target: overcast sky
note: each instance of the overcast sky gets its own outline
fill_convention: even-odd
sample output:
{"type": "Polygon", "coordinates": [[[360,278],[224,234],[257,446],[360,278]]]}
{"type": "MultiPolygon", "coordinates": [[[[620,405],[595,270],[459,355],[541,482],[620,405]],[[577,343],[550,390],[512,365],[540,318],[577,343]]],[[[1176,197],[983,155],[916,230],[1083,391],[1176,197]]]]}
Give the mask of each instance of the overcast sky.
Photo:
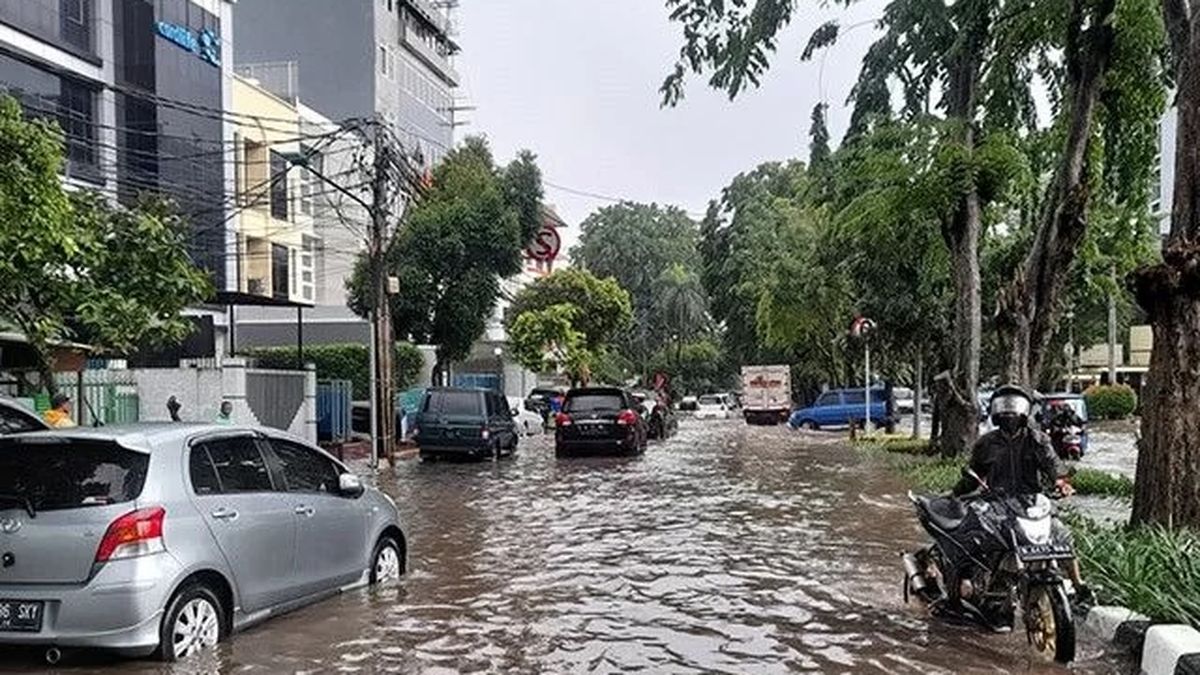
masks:
{"type": "MultiPolygon", "coordinates": [[[[801,64],[798,56],[814,27],[836,15],[846,26],[879,17],[884,0],[866,0],[848,10],[805,10],[787,31],[761,89],[747,91],[732,103],[697,79],[690,80],[686,98],[677,108],[660,109],[658,87],[678,56],[680,25],[668,22],[663,0],[464,0],[458,12],[462,52],[456,63],[463,77],[462,93],[477,110],[467,114],[472,124],[460,128],[457,135],[487,134],[499,161],[505,162],[521,147],[535,151],[548,183],[580,191],[638,201],[676,204],[698,216],[734,175],[765,161],[807,156],[809,118],[812,107],[822,99],[831,104],[830,127],[836,142],[849,120],[843,104],[874,30],[868,25],[847,32],[825,59],[801,64]]],[[[606,201],[547,186],[546,197],[573,228],[606,201]]]]}

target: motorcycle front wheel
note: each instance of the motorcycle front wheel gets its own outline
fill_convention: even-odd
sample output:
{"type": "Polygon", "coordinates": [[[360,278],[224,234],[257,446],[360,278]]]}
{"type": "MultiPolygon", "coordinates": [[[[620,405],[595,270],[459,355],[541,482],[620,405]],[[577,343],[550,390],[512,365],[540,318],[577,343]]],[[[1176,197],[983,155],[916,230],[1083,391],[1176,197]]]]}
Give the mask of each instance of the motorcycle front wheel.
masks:
{"type": "Polygon", "coordinates": [[[1039,653],[1060,663],[1066,664],[1074,661],[1076,648],[1075,623],[1065,591],[1062,584],[1050,586],[1040,585],[1030,588],[1025,613],[1025,621],[1027,633],[1030,643],[1039,653]]]}

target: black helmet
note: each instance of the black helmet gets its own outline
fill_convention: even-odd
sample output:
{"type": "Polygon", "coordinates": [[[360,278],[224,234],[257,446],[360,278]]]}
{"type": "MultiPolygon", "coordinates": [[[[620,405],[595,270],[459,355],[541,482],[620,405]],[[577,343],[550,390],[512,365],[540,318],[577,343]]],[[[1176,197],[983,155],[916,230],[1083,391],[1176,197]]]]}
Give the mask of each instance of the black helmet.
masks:
{"type": "Polygon", "coordinates": [[[1019,385],[1002,385],[994,391],[989,403],[989,412],[993,425],[1008,433],[1014,433],[1027,425],[1033,401],[1032,395],[1019,385]]]}

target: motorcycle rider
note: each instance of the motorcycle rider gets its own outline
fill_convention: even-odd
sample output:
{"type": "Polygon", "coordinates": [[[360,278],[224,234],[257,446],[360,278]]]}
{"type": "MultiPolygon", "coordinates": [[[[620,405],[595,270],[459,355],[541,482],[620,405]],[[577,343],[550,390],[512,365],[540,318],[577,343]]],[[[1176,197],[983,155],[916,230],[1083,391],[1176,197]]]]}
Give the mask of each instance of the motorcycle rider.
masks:
{"type": "MultiPolygon", "coordinates": [[[[1029,415],[1033,401],[1032,396],[1018,385],[1006,385],[996,389],[989,406],[994,430],[982,436],[973,447],[969,467],[995,492],[1011,495],[1032,495],[1041,493],[1051,482],[1062,497],[1069,496],[1075,493],[1068,479],[1068,470],[1054,451],[1049,436],[1029,425],[1029,415]]],[[[1068,568],[1068,574],[1076,590],[1078,600],[1090,599],[1090,594],[1082,579],[1078,561],[1074,558],[1068,568]]],[[[1058,544],[1073,545],[1073,539],[1068,529],[1056,515],[1052,521],[1052,540],[1058,544]]],[[[953,490],[954,496],[961,497],[982,488],[974,478],[965,475],[953,490]]]]}

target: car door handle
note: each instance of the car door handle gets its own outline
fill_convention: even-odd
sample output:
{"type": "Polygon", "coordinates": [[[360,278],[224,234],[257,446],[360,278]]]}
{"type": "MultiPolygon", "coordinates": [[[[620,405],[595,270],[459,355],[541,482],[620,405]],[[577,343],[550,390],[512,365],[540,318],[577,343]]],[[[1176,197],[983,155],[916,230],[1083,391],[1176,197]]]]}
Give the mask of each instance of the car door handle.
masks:
{"type": "Polygon", "coordinates": [[[315,510],[311,507],[304,505],[295,507],[294,512],[298,515],[302,515],[307,517],[311,517],[315,514],[315,510]]]}
{"type": "Polygon", "coordinates": [[[210,514],[214,519],[223,520],[229,520],[231,521],[237,519],[238,515],[238,511],[221,508],[214,511],[210,514]]]}

